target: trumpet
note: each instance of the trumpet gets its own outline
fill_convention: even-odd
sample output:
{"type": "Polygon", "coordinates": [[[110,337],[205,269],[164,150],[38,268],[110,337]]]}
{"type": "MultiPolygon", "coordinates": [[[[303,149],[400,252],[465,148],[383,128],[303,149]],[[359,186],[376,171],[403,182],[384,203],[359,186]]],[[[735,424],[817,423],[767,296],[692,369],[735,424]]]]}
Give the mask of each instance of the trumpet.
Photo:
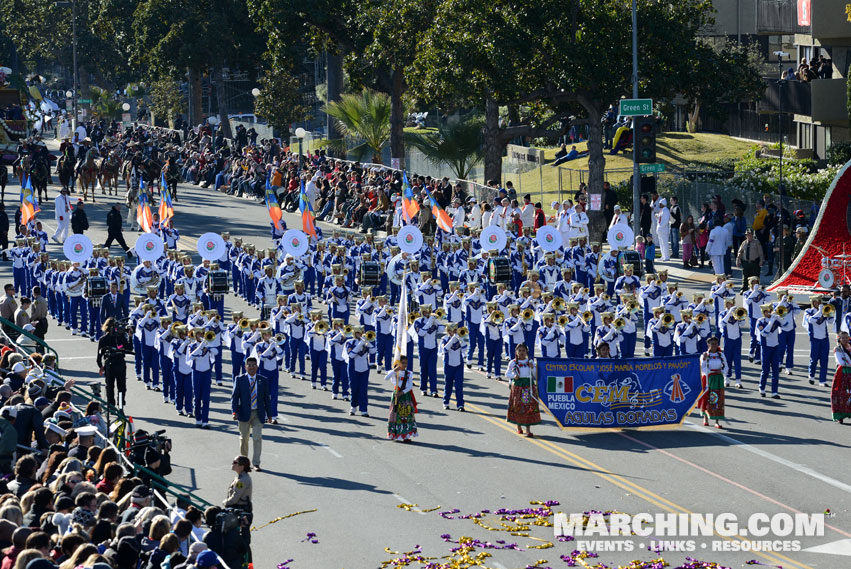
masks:
{"type": "Polygon", "coordinates": [[[434,311],[434,315],[437,319],[441,319],[445,317],[445,310],[442,308],[438,308],[434,311]]]}
{"type": "Polygon", "coordinates": [[[587,323],[592,321],[594,318],[593,312],[585,310],[581,315],[582,319],[587,323]]]}
{"type": "Polygon", "coordinates": [[[735,309],[734,314],[735,319],[741,321],[745,320],[748,316],[747,309],[743,307],[739,307],[735,309]]]}
{"type": "Polygon", "coordinates": [[[461,338],[465,338],[468,336],[469,332],[467,326],[463,326],[457,329],[457,335],[461,338]]]}
{"type": "Polygon", "coordinates": [[[568,323],[568,319],[567,315],[563,315],[559,316],[557,321],[559,326],[563,327],[568,323]]]}
{"type": "Polygon", "coordinates": [[[785,317],[788,311],[788,310],[785,306],[781,305],[780,305],[775,309],[775,313],[781,318],[785,317]]]}
{"type": "Polygon", "coordinates": [[[622,318],[616,318],[618,319],[614,320],[613,325],[617,330],[620,330],[624,328],[626,323],[624,319],[622,318]]]}
{"type": "Polygon", "coordinates": [[[822,311],[821,309],[822,315],[826,318],[830,318],[834,316],[835,314],[835,307],[831,304],[826,304],[822,306],[822,311]]]}
{"type": "Polygon", "coordinates": [[[564,311],[565,307],[565,303],[563,299],[561,298],[557,298],[559,299],[554,300],[552,304],[553,309],[558,312],[560,312],[564,311]]]}
{"type": "Polygon", "coordinates": [[[504,321],[504,313],[498,309],[493,312],[491,317],[491,321],[496,324],[502,324],[504,321]]]}
{"type": "Polygon", "coordinates": [[[696,323],[697,323],[702,325],[706,320],[706,315],[702,313],[699,313],[695,318],[696,323]]]}
{"type": "Polygon", "coordinates": [[[664,326],[669,327],[673,325],[674,323],[674,318],[673,314],[667,313],[666,313],[662,316],[661,321],[664,326]]]}
{"type": "Polygon", "coordinates": [[[204,334],[204,341],[208,343],[209,343],[215,340],[216,336],[215,332],[211,330],[207,330],[204,334]]]}
{"type": "Polygon", "coordinates": [[[530,308],[526,308],[522,313],[522,318],[524,322],[529,322],[533,320],[535,314],[533,310],[530,308]]]}
{"type": "Polygon", "coordinates": [[[314,327],[314,333],[318,335],[324,335],[328,333],[329,327],[328,323],[324,320],[320,320],[314,327]]]}
{"type": "Polygon", "coordinates": [[[606,293],[602,293],[600,296],[600,298],[604,301],[608,301],[610,300],[610,296],[606,293]]]}
{"type": "Polygon", "coordinates": [[[238,321],[238,327],[242,330],[246,330],[250,328],[250,324],[249,319],[245,318],[243,318],[238,321]]]}
{"type": "Polygon", "coordinates": [[[376,337],[376,335],[375,331],[371,330],[367,330],[364,334],[364,338],[366,341],[371,343],[375,341],[376,337]]]}
{"type": "Polygon", "coordinates": [[[681,291],[677,291],[675,295],[677,297],[675,298],[681,299],[683,296],[683,292],[681,291]]]}

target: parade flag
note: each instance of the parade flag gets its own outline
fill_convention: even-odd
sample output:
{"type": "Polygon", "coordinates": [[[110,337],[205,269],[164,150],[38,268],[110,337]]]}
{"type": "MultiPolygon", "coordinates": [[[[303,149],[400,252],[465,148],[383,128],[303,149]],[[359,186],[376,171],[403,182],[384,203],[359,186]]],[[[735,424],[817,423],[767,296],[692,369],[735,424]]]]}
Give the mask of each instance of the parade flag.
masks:
{"type": "Polygon", "coordinates": [[[140,186],[137,198],[138,202],[137,209],[137,223],[145,233],[151,232],[152,222],[152,214],[149,206],[148,195],[144,187],[144,183],[140,178],[140,186]]]}
{"type": "Polygon", "coordinates": [[[410,224],[419,211],[419,207],[414,198],[411,186],[408,180],[406,172],[403,172],[402,180],[403,184],[402,209],[404,222],[410,224]]]}
{"type": "Polygon", "coordinates": [[[276,229],[280,231],[283,227],[281,222],[282,218],[282,211],[279,205],[276,192],[275,191],[270,184],[269,179],[269,175],[267,174],[266,182],[265,197],[268,212],[276,229]]]}
{"type": "Polygon", "coordinates": [[[407,287],[403,284],[401,287],[400,304],[397,313],[397,326],[395,334],[394,350],[393,357],[394,363],[401,356],[407,354],[408,328],[408,319],[407,306],[408,302],[407,287]]]}
{"type": "Polygon", "coordinates": [[[426,187],[426,193],[432,208],[432,213],[436,219],[437,225],[439,228],[448,233],[452,233],[452,221],[448,213],[441,207],[428,189],[426,187]]]}
{"type": "Polygon", "coordinates": [[[162,197],[159,208],[159,215],[161,223],[165,224],[170,222],[174,215],[174,211],[170,192],[167,185],[164,173],[161,176],[162,197]]]}
{"type": "Polygon", "coordinates": [[[299,207],[302,215],[303,226],[303,230],[306,234],[318,239],[314,222],[315,214],[311,203],[306,193],[304,181],[301,179],[299,207]]]}
{"type": "Polygon", "coordinates": [[[35,218],[35,216],[40,210],[35,194],[34,194],[31,182],[31,177],[27,177],[25,183],[22,185],[20,198],[21,206],[21,224],[25,225],[30,221],[35,218]]]}

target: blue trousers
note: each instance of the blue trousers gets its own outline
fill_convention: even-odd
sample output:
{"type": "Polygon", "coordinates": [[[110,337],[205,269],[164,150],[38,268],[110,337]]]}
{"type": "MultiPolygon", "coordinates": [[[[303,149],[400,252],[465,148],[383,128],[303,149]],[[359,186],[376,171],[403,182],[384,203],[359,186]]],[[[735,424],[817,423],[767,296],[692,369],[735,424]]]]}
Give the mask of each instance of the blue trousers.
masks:
{"type": "Polygon", "coordinates": [[[87,301],[88,309],[89,328],[88,330],[90,335],[97,340],[101,339],[102,333],[101,328],[100,307],[94,305],[91,301],[87,301]]]}
{"type": "Polygon", "coordinates": [[[66,326],[70,327],[71,323],[71,306],[70,297],[66,294],[62,296],[64,315],[65,319],[64,322],[66,326]]]}
{"type": "Polygon", "coordinates": [[[176,364],[173,368],[173,373],[175,381],[176,407],[177,412],[192,413],[193,387],[192,378],[192,374],[184,374],[179,372],[176,364]]]}
{"type": "Polygon", "coordinates": [[[192,378],[192,382],[194,394],[194,399],[195,419],[203,424],[207,423],[209,419],[209,412],[212,374],[212,370],[200,371],[193,369],[192,378]]]}
{"type": "Polygon", "coordinates": [[[311,348],[311,380],[314,385],[317,379],[317,374],[320,376],[321,386],[325,387],[327,383],[327,365],[328,353],[324,350],[315,350],[311,348]]]}
{"type": "Polygon", "coordinates": [[[175,398],[175,385],[171,360],[165,355],[161,353],[159,357],[162,374],[163,392],[163,400],[167,402],[175,398]]]}
{"type": "Polygon", "coordinates": [[[421,383],[420,387],[421,391],[428,393],[437,393],[437,348],[427,349],[420,345],[419,356],[421,383]]]}
{"type": "Polygon", "coordinates": [[[584,342],[581,344],[572,344],[568,341],[565,346],[565,358],[584,358],[587,354],[587,346],[584,342]]]}
{"type": "Polygon", "coordinates": [[[560,345],[557,343],[554,349],[550,348],[549,349],[542,345],[541,348],[542,353],[542,357],[547,358],[560,358],[561,350],[560,345]]]}
{"type": "Polygon", "coordinates": [[[349,395],[349,383],[348,368],[346,362],[332,358],[331,362],[333,378],[332,387],[332,392],[335,396],[340,393],[340,389],[342,386],[342,394],[344,397],[349,395]]]}
{"type": "Polygon", "coordinates": [[[133,341],[134,357],[135,369],[137,378],[140,378],[142,375],[142,371],[143,367],[142,363],[143,359],[143,353],[141,341],[134,335],[132,341],[133,341]]]}
{"type": "Polygon", "coordinates": [[[354,365],[349,364],[348,369],[350,377],[352,396],[351,407],[356,408],[359,412],[364,413],[368,412],[368,386],[369,370],[360,372],[354,370],[354,365]]]}
{"type": "Polygon", "coordinates": [[[727,378],[731,378],[735,377],[736,381],[741,381],[742,341],[742,337],[735,339],[728,339],[725,335],[724,340],[724,353],[728,363],[729,369],[727,372],[727,378]]]}
{"type": "Polygon", "coordinates": [[[395,305],[398,301],[400,293],[400,286],[390,282],[390,294],[389,305],[395,305]]]}
{"type": "Polygon", "coordinates": [[[243,372],[244,368],[244,354],[236,351],[231,351],[232,369],[232,379],[243,372]]]}
{"type": "Polygon", "coordinates": [[[621,344],[621,353],[622,357],[627,358],[633,358],[635,354],[635,350],[637,338],[637,332],[631,333],[623,333],[623,341],[621,344]]]}
{"type": "Polygon", "coordinates": [[[771,374],[771,394],[778,394],[780,353],[779,346],[770,347],[761,342],[761,363],[760,386],[760,391],[765,391],[767,380],[770,371],[771,374]]]}
{"type": "Polygon", "coordinates": [[[77,296],[75,297],[70,297],[70,322],[71,328],[75,330],[86,331],[87,327],[87,314],[85,308],[85,303],[82,296],[77,296]],[[77,319],[78,311],[80,316],[80,327],[77,326],[78,322],[77,319]]]}
{"type": "Polygon", "coordinates": [[[13,281],[16,294],[25,295],[30,293],[26,290],[27,284],[27,274],[26,267],[16,268],[13,267],[13,281]]]}
{"type": "Polygon", "coordinates": [[[214,366],[215,380],[217,384],[222,384],[222,373],[223,357],[222,346],[219,346],[215,357],[214,366]]]}
{"type": "Polygon", "coordinates": [[[278,415],[278,404],[279,382],[279,372],[277,368],[270,370],[262,367],[258,372],[266,378],[268,383],[271,410],[270,419],[277,419],[278,415]]]}
{"type": "Polygon", "coordinates": [[[480,330],[478,324],[468,324],[469,336],[469,345],[467,361],[471,363],[472,362],[475,350],[478,348],[478,366],[484,366],[484,337],[480,330]]]}
{"type": "Polygon", "coordinates": [[[341,311],[337,308],[336,304],[333,304],[331,310],[332,315],[332,319],[335,318],[339,318],[343,320],[345,324],[349,323],[350,310],[341,311]]]}
{"type": "Polygon", "coordinates": [[[657,345],[659,344],[654,344],[653,349],[653,357],[664,357],[673,355],[673,350],[674,346],[673,343],[669,345],[664,347],[657,345]]]}
{"type": "Polygon", "coordinates": [[[487,363],[487,373],[490,374],[493,368],[493,373],[497,376],[501,375],[502,337],[494,340],[490,339],[486,339],[487,363]]]}
{"type": "Polygon", "coordinates": [[[785,354],[785,367],[791,370],[794,366],[794,356],[795,334],[795,329],[793,329],[782,333],[783,339],[782,343],[783,349],[780,353],[779,357],[779,361],[781,365],[785,354]]]}
{"type": "Polygon", "coordinates": [[[316,273],[314,267],[309,267],[305,270],[304,277],[304,281],[306,290],[308,290],[311,295],[315,294],[316,273]]]}
{"type": "Polygon", "coordinates": [[[378,333],[376,337],[377,365],[380,370],[383,362],[385,372],[392,370],[393,334],[384,334],[378,333]]]}
{"type": "Polygon", "coordinates": [[[827,379],[827,370],[829,355],[829,342],[828,338],[821,339],[817,339],[810,336],[810,361],[808,369],[808,374],[810,378],[815,378],[816,367],[819,367],[819,373],[818,382],[825,383],[827,379]]]}
{"type": "Polygon", "coordinates": [[[456,408],[464,408],[463,388],[464,376],[464,365],[454,366],[444,365],[445,384],[443,404],[449,406],[453,391],[455,392],[456,408]]]}
{"type": "Polygon", "coordinates": [[[645,351],[649,350],[652,345],[652,334],[649,329],[649,321],[652,317],[652,312],[645,307],[643,318],[644,324],[644,347],[645,351]]]}
{"type": "Polygon", "coordinates": [[[143,377],[144,383],[149,386],[159,386],[159,354],[155,346],[150,346],[142,344],[143,377]]]}
{"type": "Polygon", "coordinates": [[[750,333],[749,356],[754,358],[755,360],[759,361],[761,354],[761,349],[757,338],[756,329],[756,319],[749,317],[750,333]]]}
{"type": "Polygon", "coordinates": [[[290,349],[289,360],[287,363],[287,368],[291,373],[295,373],[296,359],[298,360],[299,374],[304,375],[305,371],[305,353],[307,346],[302,338],[297,339],[292,337],[290,340],[290,349]]]}

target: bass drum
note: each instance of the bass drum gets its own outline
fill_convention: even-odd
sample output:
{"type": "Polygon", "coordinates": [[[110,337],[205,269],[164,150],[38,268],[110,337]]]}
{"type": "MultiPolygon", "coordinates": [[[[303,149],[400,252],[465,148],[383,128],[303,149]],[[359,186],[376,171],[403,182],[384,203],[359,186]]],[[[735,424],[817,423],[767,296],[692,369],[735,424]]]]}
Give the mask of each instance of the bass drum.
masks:
{"type": "Polygon", "coordinates": [[[835,273],[831,269],[827,268],[823,268],[819,273],[818,278],[818,282],[819,286],[825,289],[834,289],[837,284],[837,279],[835,273]]]}
{"type": "Polygon", "coordinates": [[[511,269],[509,259],[505,257],[496,257],[494,258],[488,259],[488,279],[490,283],[511,283],[511,269]]]}
{"type": "Polygon", "coordinates": [[[361,263],[359,282],[360,286],[377,286],[380,284],[381,272],[379,263],[372,261],[365,261],[361,263]]]}
{"type": "Polygon", "coordinates": [[[218,270],[216,271],[212,271],[208,274],[207,281],[208,293],[216,295],[226,295],[229,291],[228,271],[218,270]]]}

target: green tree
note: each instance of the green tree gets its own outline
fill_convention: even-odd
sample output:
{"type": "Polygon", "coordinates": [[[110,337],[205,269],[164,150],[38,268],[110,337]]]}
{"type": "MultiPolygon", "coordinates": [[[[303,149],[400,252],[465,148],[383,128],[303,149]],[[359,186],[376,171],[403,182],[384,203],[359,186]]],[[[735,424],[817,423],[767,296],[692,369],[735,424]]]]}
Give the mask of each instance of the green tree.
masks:
{"type": "Polygon", "coordinates": [[[699,127],[698,122],[701,111],[709,116],[716,117],[722,116],[726,103],[755,100],[761,96],[765,88],[761,75],[763,59],[756,46],[746,46],[729,40],[714,44],[704,40],[698,40],[695,46],[695,55],[692,59],[692,65],[688,71],[688,76],[683,83],[683,94],[689,101],[689,109],[688,126],[689,132],[697,132],[699,127]]]}
{"type": "Polygon", "coordinates": [[[165,120],[169,125],[173,125],[176,116],[184,111],[185,105],[185,98],[181,92],[178,84],[175,80],[166,78],[153,82],[150,86],[150,108],[156,117],[165,120]]]}
{"type": "Polygon", "coordinates": [[[410,133],[406,135],[406,142],[421,151],[432,163],[449,165],[456,177],[463,180],[468,179],[471,170],[483,158],[483,131],[484,123],[481,116],[476,115],[463,120],[450,120],[446,123],[439,126],[437,131],[422,133],[410,133]]]}
{"type": "Polygon", "coordinates": [[[348,151],[361,158],[366,157],[371,151],[371,158],[374,163],[381,163],[381,151],[390,140],[390,125],[391,103],[388,95],[364,88],[360,94],[344,94],[339,101],[334,101],[327,103],[323,110],[338,121],[338,127],[343,135],[350,139],[362,142],[348,151]]]}
{"type": "Polygon", "coordinates": [[[302,95],[300,91],[300,82],[289,69],[268,70],[260,79],[260,94],[255,100],[255,114],[265,119],[273,128],[285,134],[292,123],[304,119],[308,112],[308,108],[302,104],[302,95]]]}

